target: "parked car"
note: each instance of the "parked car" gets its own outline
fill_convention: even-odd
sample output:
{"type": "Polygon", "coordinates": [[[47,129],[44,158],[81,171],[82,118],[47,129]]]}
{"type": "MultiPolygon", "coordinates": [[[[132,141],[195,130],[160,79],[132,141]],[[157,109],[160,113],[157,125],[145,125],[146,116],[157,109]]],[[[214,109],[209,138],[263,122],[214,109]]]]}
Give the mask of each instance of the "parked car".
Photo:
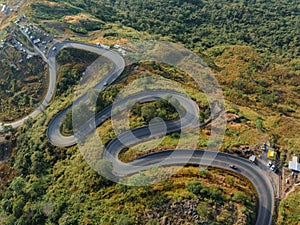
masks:
{"type": "Polygon", "coordinates": [[[231,164],[230,167],[230,168],[234,169],[238,169],[237,168],[236,166],[231,164]]]}
{"type": "Polygon", "coordinates": [[[275,165],[272,165],[271,168],[271,170],[275,172],[277,169],[275,165]]]}
{"type": "Polygon", "coordinates": [[[269,166],[267,167],[272,167],[272,161],[269,161],[267,165],[269,166]]]}

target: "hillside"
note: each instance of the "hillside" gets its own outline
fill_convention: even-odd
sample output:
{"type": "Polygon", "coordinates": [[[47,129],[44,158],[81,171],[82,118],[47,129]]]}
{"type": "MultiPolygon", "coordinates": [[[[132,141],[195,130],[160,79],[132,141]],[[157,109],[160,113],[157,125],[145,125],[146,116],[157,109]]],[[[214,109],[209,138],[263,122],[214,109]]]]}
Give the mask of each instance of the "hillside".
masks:
{"type": "MultiPolygon", "coordinates": [[[[197,0],[185,1],[179,0],[169,1],[152,1],[132,0],[120,1],[116,0],[110,1],[106,0],[85,2],[80,0],[74,1],[53,1],[38,2],[31,4],[30,9],[35,19],[53,28],[59,30],[65,30],[72,29],[74,22],[70,22],[69,18],[73,17],[77,17],[77,30],[72,30],[80,34],[87,34],[87,32],[107,28],[98,21],[98,26],[96,22],[98,18],[105,23],[118,23],[135,29],[139,31],[147,31],[148,33],[171,38],[171,40],[184,43],[188,47],[200,51],[219,45],[245,45],[254,46],[258,51],[266,54],[270,53],[284,57],[295,57],[299,56],[299,27],[300,25],[298,19],[300,7],[296,0],[290,1],[285,0],[264,2],[236,0],[230,2],[222,0],[215,1],[197,0]],[[80,14],[89,14],[91,19],[87,19],[80,14]],[[53,12],[61,4],[61,10],[53,12]],[[60,22],[56,22],[59,18],[60,22]]],[[[123,34],[113,33],[106,33],[106,36],[110,36],[115,37],[123,34]]]]}
{"type": "MultiPolygon", "coordinates": [[[[147,39],[168,40],[180,43],[200,56],[212,69],[222,89],[226,101],[227,127],[221,150],[243,157],[261,154],[260,146],[268,139],[278,154],[276,165],[286,167],[292,156],[300,154],[300,106],[300,22],[300,4],[295,0],[266,1],[222,0],[213,1],[203,0],[182,0],[162,1],[125,0],[59,1],[29,0],[25,1],[4,1],[9,5],[14,6],[15,12],[0,15],[1,38],[6,37],[14,25],[8,23],[25,13],[29,21],[60,40],[71,39],[93,44],[100,42],[109,45],[129,43],[134,40],[147,39]]],[[[36,119],[28,121],[24,126],[9,134],[2,146],[1,155],[8,155],[8,149],[12,149],[10,158],[0,165],[1,186],[0,191],[0,224],[165,224],[181,224],[182,220],[192,224],[210,222],[214,224],[254,224],[256,193],[246,180],[236,174],[212,169],[201,172],[192,167],[185,168],[178,174],[159,184],[141,188],[131,188],[110,182],[93,171],[82,157],[78,147],[62,148],[52,146],[46,136],[47,125],[57,112],[65,108],[73,99],[72,89],[80,79],[85,68],[96,59],[95,55],[82,51],[63,50],[59,57],[59,76],[55,98],[46,111],[36,119]],[[191,214],[181,213],[190,210],[191,214]]],[[[25,115],[42,99],[46,85],[47,68],[42,60],[37,56],[24,64],[20,60],[25,57],[12,48],[0,51],[1,121],[10,121],[25,115]]],[[[202,93],[195,93],[193,82],[186,75],[167,66],[145,62],[126,69],[125,75],[100,95],[96,109],[99,110],[112,103],[114,96],[127,85],[140,77],[149,76],[156,78],[166,76],[192,96],[203,111],[202,119],[208,119],[209,110],[202,93]]],[[[163,115],[168,121],[178,117],[171,106],[160,102],[135,106],[138,110],[130,114],[130,127],[137,127],[147,124],[152,118],[142,113],[142,109],[157,109],[150,112],[155,115],[163,115]],[[165,112],[158,111],[158,107],[164,108],[165,112]]],[[[155,140],[124,150],[120,157],[126,162],[150,152],[154,152],[176,147],[178,137],[177,133],[166,136],[158,146],[155,140]]],[[[299,187],[279,205],[278,224],[297,224],[299,220],[299,187]]],[[[105,144],[116,136],[111,124],[107,121],[96,130],[105,144]]],[[[202,130],[197,145],[197,149],[205,149],[210,132],[209,126],[202,130]]],[[[72,134],[70,114],[62,128],[65,134],[72,134]]],[[[291,172],[285,172],[289,178],[291,172]]]]}
{"type": "Polygon", "coordinates": [[[21,46],[20,41],[24,40],[21,33],[16,29],[10,27],[5,30],[6,36],[5,42],[1,41],[0,50],[0,58],[1,56],[0,66],[1,70],[0,83],[1,90],[0,91],[0,113],[1,111],[0,121],[5,122],[10,122],[28,115],[43,98],[47,88],[47,74],[48,72],[46,64],[40,57],[30,51],[31,49],[29,45],[21,46]],[[3,46],[1,42],[5,43],[3,46]]]}

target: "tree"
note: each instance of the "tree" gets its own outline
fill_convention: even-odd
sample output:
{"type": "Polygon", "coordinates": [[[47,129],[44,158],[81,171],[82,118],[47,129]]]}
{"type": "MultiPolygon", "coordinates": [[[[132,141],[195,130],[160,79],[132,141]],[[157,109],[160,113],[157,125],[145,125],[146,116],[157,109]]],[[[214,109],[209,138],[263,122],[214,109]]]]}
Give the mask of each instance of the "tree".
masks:
{"type": "Polygon", "coordinates": [[[215,213],[211,206],[209,205],[205,202],[200,202],[197,207],[197,212],[199,216],[200,216],[202,220],[214,220],[215,216],[215,213]]]}
{"type": "Polygon", "coordinates": [[[157,116],[157,114],[155,106],[151,104],[147,104],[143,106],[142,106],[141,110],[141,114],[143,118],[146,122],[150,122],[151,119],[157,116]]]}
{"type": "Polygon", "coordinates": [[[10,125],[4,125],[6,126],[2,126],[2,130],[0,132],[2,134],[7,134],[11,132],[14,132],[16,130],[10,125]]]}
{"type": "Polygon", "coordinates": [[[18,177],[14,179],[11,184],[10,187],[14,192],[14,195],[17,196],[21,195],[22,194],[25,187],[25,182],[24,178],[20,177],[18,177]]]}
{"type": "Polygon", "coordinates": [[[97,105],[96,104],[96,103],[98,96],[99,92],[98,91],[94,89],[90,89],[88,92],[88,98],[91,104],[97,105]]]}
{"type": "Polygon", "coordinates": [[[39,151],[37,151],[32,154],[30,160],[31,158],[31,164],[32,162],[31,169],[32,173],[36,174],[40,174],[44,173],[44,169],[46,168],[45,164],[47,163],[45,162],[43,153],[39,151]]]}
{"type": "Polygon", "coordinates": [[[13,214],[16,218],[20,218],[18,217],[22,216],[23,209],[25,205],[25,202],[23,197],[19,197],[13,204],[13,214]]]}
{"type": "Polygon", "coordinates": [[[88,119],[92,118],[93,114],[94,113],[90,110],[89,109],[86,103],[82,102],[80,102],[80,103],[74,106],[73,107],[72,117],[73,123],[77,129],[81,127],[88,119]]]}
{"type": "Polygon", "coordinates": [[[187,189],[191,192],[196,195],[200,195],[201,191],[203,188],[202,184],[198,181],[191,181],[187,183],[187,189]]]}
{"type": "Polygon", "coordinates": [[[12,199],[4,199],[2,202],[2,209],[6,212],[10,214],[12,213],[13,203],[12,204],[12,199]]]}
{"type": "Polygon", "coordinates": [[[258,129],[263,132],[264,132],[263,120],[260,118],[259,117],[256,121],[256,125],[257,129],[258,129]]]}
{"type": "Polygon", "coordinates": [[[244,90],[246,87],[246,83],[242,80],[236,80],[234,83],[234,87],[240,90],[244,90]]]}
{"type": "Polygon", "coordinates": [[[234,201],[238,203],[245,204],[247,203],[247,196],[242,192],[238,191],[234,193],[232,199],[234,201]]]}
{"type": "Polygon", "coordinates": [[[116,223],[118,225],[128,225],[132,224],[130,221],[130,220],[127,216],[121,215],[120,216],[117,220],[116,223]]]}
{"type": "Polygon", "coordinates": [[[68,110],[62,122],[62,130],[66,132],[67,133],[69,133],[73,131],[72,113],[72,110],[68,110]]]}

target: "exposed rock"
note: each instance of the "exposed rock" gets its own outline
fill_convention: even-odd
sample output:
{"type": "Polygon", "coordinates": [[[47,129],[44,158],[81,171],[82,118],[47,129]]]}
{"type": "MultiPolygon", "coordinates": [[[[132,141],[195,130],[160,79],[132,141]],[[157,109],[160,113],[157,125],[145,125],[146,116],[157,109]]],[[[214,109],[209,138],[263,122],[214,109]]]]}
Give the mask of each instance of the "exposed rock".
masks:
{"type": "Polygon", "coordinates": [[[229,113],[226,115],[227,119],[227,123],[232,123],[230,124],[237,123],[241,123],[240,117],[238,115],[231,113],[229,113]]]}
{"type": "Polygon", "coordinates": [[[177,225],[186,224],[190,224],[190,225],[199,223],[199,216],[197,213],[197,206],[200,200],[196,199],[186,199],[179,202],[180,201],[173,202],[169,202],[167,205],[155,208],[150,211],[145,212],[145,218],[146,222],[150,220],[155,218],[159,220],[160,224],[171,225],[175,224],[177,225]],[[164,215],[161,215],[161,212],[164,212],[164,215]]]}

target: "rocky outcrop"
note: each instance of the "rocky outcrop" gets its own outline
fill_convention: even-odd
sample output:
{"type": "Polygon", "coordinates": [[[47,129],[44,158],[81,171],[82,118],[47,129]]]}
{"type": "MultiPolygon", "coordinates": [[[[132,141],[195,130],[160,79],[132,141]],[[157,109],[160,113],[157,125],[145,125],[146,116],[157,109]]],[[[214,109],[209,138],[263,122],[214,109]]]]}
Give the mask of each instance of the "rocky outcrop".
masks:
{"type": "Polygon", "coordinates": [[[161,207],[150,210],[149,211],[145,213],[146,221],[147,222],[151,220],[155,219],[162,225],[170,225],[197,224],[200,222],[200,218],[197,212],[197,208],[199,201],[198,199],[185,199],[185,200],[173,202],[161,207]]]}

